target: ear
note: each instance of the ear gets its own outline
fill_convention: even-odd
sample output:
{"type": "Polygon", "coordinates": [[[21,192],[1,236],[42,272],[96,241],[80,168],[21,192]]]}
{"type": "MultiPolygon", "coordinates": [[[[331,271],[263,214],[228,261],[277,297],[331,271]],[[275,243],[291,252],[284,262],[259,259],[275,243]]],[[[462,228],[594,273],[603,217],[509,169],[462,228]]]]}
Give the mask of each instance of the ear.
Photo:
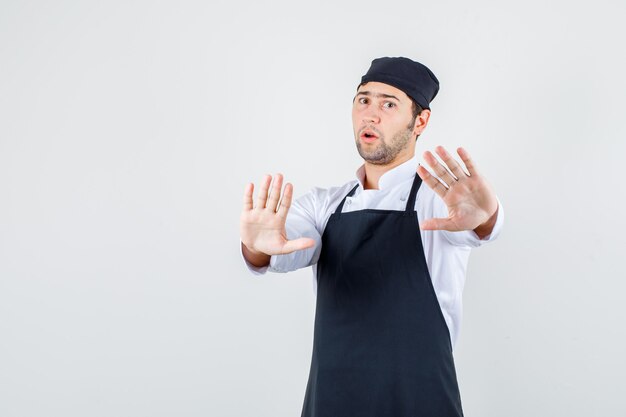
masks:
{"type": "Polygon", "coordinates": [[[413,129],[413,134],[420,135],[426,127],[428,123],[429,119],[431,113],[429,109],[424,109],[416,118],[415,123],[413,129]]]}

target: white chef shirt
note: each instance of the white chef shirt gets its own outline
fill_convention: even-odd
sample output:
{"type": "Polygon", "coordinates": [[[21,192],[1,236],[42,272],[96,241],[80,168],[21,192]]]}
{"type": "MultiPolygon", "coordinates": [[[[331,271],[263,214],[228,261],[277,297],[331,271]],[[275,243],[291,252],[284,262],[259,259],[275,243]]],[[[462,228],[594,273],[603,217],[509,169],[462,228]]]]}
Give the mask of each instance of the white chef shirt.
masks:
{"type": "MultiPolygon", "coordinates": [[[[267,271],[284,273],[312,265],[313,279],[313,292],[317,291],[317,263],[321,250],[321,237],[330,216],[353,187],[358,183],[354,196],[346,198],[342,213],[367,209],[392,210],[404,211],[418,164],[418,157],[413,158],[386,172],[379,179],[379,189],[364,189],[365,169],[363,164],[356,172],[357,179],[348,182],[341,186],[326,189],[315,187],[306,194],[293,201],[286,220],[286,233],[289,240],[301,237],[313,238],[316,243],[314,247],[284,255],[271,256],[270,265],[263,267],[254,267],[242,257],[249,271],[256,275],[264,275],[267,271]]],[[[420,231],[426,262],[437,298],[450,332],[452,347],[456,345],[462,317],[462,294],[470,249],[496,239],[500,232],[504,221],[503,208],[498,199],[499,208],[496,222],[492,233],[481,240],[474,231],[453,232],[445,231],[420,231]]],[[[435,217],[448,217],[447,207],[441,198],[426,184],[422,182],[416,197],[415,210],[420,221],[435,217]]]]}

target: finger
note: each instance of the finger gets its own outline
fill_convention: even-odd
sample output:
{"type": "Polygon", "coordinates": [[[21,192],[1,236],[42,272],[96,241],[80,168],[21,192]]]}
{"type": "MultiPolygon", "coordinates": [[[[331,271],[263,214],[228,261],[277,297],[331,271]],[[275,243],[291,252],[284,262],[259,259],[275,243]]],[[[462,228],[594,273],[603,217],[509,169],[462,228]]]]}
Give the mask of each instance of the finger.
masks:
{"type": "Polygon", "coordinates": [[[448,188],[435,177],[430,174],[427,169],[420,165],[419,164],[417,171],[418,174],[422,180],[442,198],[443,198],[448,190],[448,188]]]}
{"type": "Polygon", "coordinates": [[[464,148],[460,147],[457,150],[457,152],[461,158],[465,165],[468,171],[471,176],[475,175],[479,175],[479,173],[471,158],[469,154],[464,148]]]}
{"type": "Polygon", "coordinates": [[[276,211],[280,197],[281,193],[283,178],[282,174],[278,173],[275,177],[274,180],[270,195],[267,202],[267,208],[276,211]]]}
{"type": "Polygon", "coordinates": [[[426,151],[423,156],[426,161],[429,165],[434,171],[440,179],[444,181],[448,186],[453,186],[457,179],[453,177],[444,165],[440,164],[434,156],[430,151],[426,151]]]}
{"type": "Polygon", "coordinates": [[[256,203],[256,209],[264,209],[265,207],[268,194],[269,185],[271,180],[271,176],[266,174],[260,184],[259,192],[257,196],[256,203]]]}
{"type": "Polygon", "coordinates": [[[313,247],[315,244],[315,240],[310,238],[300,238],[292,240],[286,242],[282,249],[282,254],[287,254],[299,250],[307,249],[313,247]]]}
{"type": "Polygon", "coordinates": [[[456,231],[458,230],[455,224],[448,218],[431,218],[420,222],[420,230],[441,230],[456,231]]]}
{"type": "Polygon", "coordinates": [[[291,183],[287,183],[285,186],[281,202],[279,208],[277,212],[280,218],[285,218],[288,212],[291,205],[293,192],[293,187],[291,183]]]}
{"type": "Polygon", "coordinates": [[[252,199],[253,194],[254,184],[252,183],[248,183],[245,188],[243,200],[243,209],[244,211],[248,211],[253,209],[253,197],[252,199]]]}
{"type": "Polygon", "coordinates": [[[437,146],[434,151],[439,155],[442,160],[447,166],[452,173],[456,178],[458,180],[465,178],[467,174],[463,169],[459,163],[449,154],[445,148],[441,146],[437,146]]]}

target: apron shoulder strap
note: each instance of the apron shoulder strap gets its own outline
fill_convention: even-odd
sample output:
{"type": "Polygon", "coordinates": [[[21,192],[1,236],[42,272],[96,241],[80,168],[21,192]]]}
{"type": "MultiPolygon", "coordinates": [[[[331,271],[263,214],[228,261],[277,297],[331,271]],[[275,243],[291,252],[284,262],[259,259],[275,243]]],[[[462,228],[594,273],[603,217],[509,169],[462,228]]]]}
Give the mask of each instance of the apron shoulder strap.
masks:
{"type": "Polygon", "coordinates": [[[405,211],[407,213],[411,213],[416,210],[415,209],[415,205],[417,192],[422,182],[422,181],[418,174],[416,172],[412,187],[410,192],[405,211]]]}

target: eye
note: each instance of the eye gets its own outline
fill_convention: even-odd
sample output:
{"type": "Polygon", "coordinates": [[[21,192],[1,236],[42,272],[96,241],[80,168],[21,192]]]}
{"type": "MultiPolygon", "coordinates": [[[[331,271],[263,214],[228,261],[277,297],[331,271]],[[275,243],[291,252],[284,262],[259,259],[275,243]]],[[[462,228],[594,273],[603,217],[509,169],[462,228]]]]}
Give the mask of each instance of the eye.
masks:
{"type": "Polygon", "coordinates": [[[388,102],[384,102],[383,107],[390,108],[395,107],[395,103],[387,101],[388,102]]]}
{"type": "Polygon", "coordinates": [[[367,104],[367,98],[363,97],[362,97],[358,99],[358,103],[363,104],[367,104]]]}

